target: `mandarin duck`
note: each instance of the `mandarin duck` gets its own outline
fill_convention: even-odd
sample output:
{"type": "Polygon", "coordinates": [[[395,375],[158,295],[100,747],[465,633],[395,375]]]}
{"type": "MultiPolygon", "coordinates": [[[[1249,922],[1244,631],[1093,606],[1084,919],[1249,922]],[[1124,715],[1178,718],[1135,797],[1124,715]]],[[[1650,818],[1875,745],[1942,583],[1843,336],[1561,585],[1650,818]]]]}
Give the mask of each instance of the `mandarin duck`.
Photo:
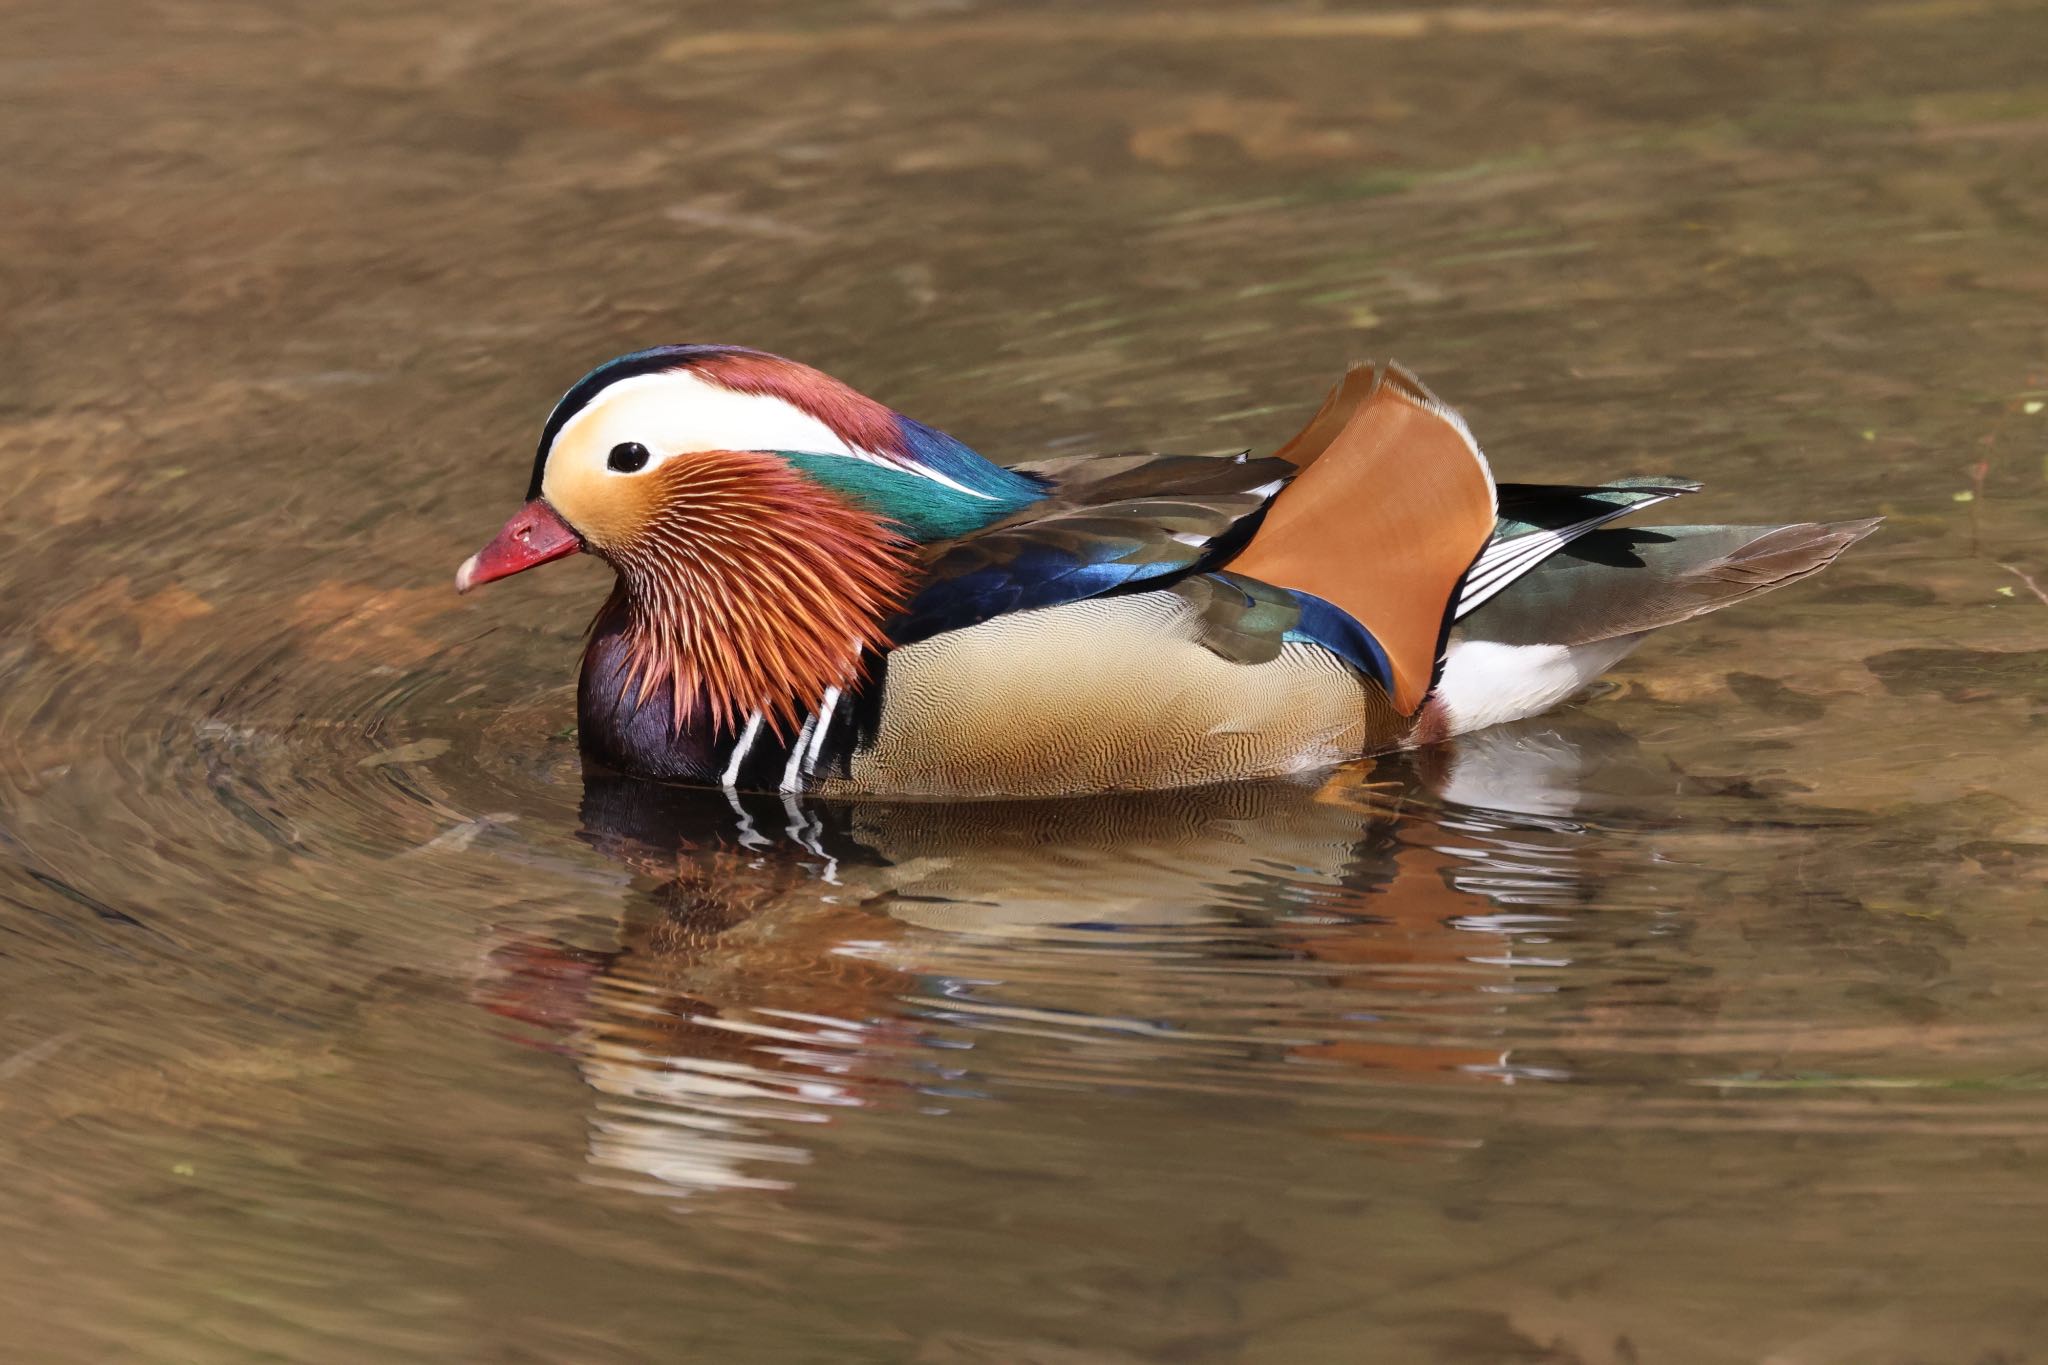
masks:
{"type": "Polygon", "coordinates": [[[631,353],[587,373],[556,403],[541,432],[526,503],[456,574],[460,592],[579,551],[601,556],[618,577],[591,626],[579,682],[578,735],[586,760],[623,774],[742,790],[964,798],[1164,788],[1301,772],[1534,715],[1580,692],[1650,632],[1815,573],[1877,523],[1610,528],[1613,519],[1698,488],[1686,479],[1645,477],[1566,486],[1499,483],[1463,419],[1396,364],[1353,367],[1302,430],[1267,458],[1137,454],[1055,458],[1006,466],[810,367],[761,351],[725,345],[675,345],[631,353]]]}

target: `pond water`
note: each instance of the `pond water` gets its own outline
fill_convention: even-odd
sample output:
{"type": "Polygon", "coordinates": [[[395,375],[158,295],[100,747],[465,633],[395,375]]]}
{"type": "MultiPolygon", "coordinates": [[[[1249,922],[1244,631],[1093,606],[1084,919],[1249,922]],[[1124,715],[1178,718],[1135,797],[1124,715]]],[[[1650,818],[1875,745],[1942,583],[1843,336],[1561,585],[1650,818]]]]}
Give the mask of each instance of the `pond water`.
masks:
{"type": "Polygon", "coordinates": [[[78,2],[0,15],[0,340],[0,668],[0,1334],[19,1361],[1010,1362],[2015,1362],[2048,1343],[2048,543],[2048,10],[2026,3],[1293,8],[927,3],[713,5],[78,2]],[[642,344],[741,341],[806,359],[1004,459],[1092,449],[1271,447],[1350,360],[1393,354],[1465,411],[1505,477],[1540,481],[1670,472],[1708,481],[1687,520],[1890,519],[1824,577],[1656,638],[1586,702],[1514,730],[1301,782],[1030,806],[807,806],[584,782],[571,732],[578,641],[606,575],[579,561],[458,601],[449,575],[518,502],[546,407],[590,363],[642,344]]]}

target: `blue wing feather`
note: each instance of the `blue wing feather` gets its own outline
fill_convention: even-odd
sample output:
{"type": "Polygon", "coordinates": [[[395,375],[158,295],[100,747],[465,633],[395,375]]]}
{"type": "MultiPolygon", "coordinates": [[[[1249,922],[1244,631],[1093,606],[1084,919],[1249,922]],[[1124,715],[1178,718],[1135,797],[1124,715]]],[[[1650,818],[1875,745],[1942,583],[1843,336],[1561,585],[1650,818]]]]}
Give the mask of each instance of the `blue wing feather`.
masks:
{"type": "Polygon", "coordinates": [[[1324,599],[1306,592],[1288,590],[1300,607],[1300,618],[1286,633],[1287,640],[1314,643],[1336,655],[1390,693],[1394,687],[1391,662],[1379,641],[1355,618],[1324,599]]]}
{"type": "Polygon", "coordinates": [[[1093,478],[1085,467],[1047,499],[984,530],[930,547],[924,579],[907,605],[884,629],[896,647],[1002,616],[1167,583],[1215,565],[1240,546],[1275,491],[1293,471],[1282,461],[1160,456],[1151,462],[1111,461],[1093,478]]]}

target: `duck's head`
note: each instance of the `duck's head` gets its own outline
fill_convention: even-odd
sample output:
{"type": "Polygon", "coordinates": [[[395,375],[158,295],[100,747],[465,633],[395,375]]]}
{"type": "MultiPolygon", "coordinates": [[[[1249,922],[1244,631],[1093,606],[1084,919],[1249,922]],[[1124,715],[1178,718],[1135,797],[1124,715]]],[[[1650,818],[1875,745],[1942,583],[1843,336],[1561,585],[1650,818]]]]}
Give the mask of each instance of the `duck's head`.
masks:
{"type": "Polygon", "coordinates": [[[527,502],[455,575],[459,592],[583,550],[612,564],[628,607],[635,681],[642,697],[668,682],[678,726],[703,706],[715,723],[734,725],[756,710],[780,725],[856,673],[862,650],[882,643],[881,623],[906,593],[915,543],[954,536],[987,524],[1042,496],[1038,482],[988,462],[949,436],[906,418],[819,371],[767,353],[726,346],[668,346],[628,354],[597,368],[573,385],[550,413],[539,440],[527,502]]]}

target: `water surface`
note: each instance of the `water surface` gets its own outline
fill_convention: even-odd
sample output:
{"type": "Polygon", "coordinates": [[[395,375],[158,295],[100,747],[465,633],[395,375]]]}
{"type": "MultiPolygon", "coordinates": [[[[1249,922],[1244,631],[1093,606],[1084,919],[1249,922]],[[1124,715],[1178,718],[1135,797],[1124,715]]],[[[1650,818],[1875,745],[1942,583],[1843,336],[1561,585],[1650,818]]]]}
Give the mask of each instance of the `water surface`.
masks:
{"type": "Polygon", "coordinates": [[[0,16],[0,472],[0,1333],[24,1361],[1008,1362],[1988,1362],[2039,1354],[2048,1202],[2048,597],[2047,16],[2024,3],[1375,9],[1002,4],[133,6],[90,0],[0,16]],[[563,564],[458,602],[448,576],[516,504],[546,406],[589,363],[645,343],[743,341],[805,358],[1004,459],[1089,449],[1270,447],[1353,359],[1393,354],[1463,408],[1507,478],[1680,474],[1707,480],[1694,519],[1890,518],[1826,577],[1657,638],[1583,705],[1452,749],[1286,783],[1030,806],[798,805],[583,781],[570,728],[579,633],[605,588],[599,565],[563,564]]]}

